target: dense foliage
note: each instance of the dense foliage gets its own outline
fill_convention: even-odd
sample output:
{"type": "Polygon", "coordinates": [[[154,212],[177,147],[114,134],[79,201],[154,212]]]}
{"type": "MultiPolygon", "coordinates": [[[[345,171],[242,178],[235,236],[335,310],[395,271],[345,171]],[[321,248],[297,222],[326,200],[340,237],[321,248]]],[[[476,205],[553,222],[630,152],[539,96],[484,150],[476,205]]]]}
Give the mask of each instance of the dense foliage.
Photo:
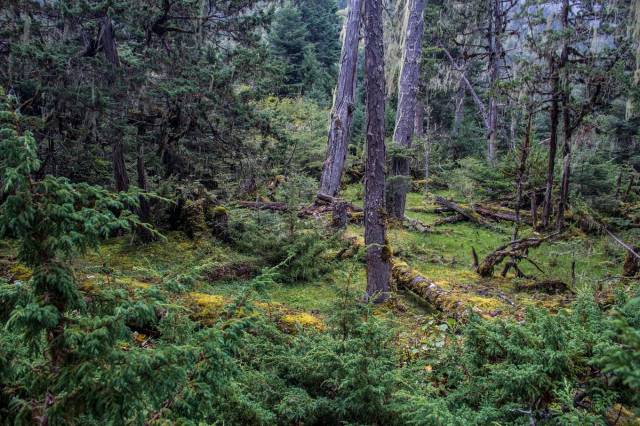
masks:
{"type": "MultiPolygon", "coordinates": [[[[385,72],[386,93],[381,168],[391,175],[392,157],[406,159],[410,186],[405,216],[392,220],[381,209],[379,225],[390,230],[378,244],[364,245],[362,225],[371,216],[365,205],[366,148],[371,135],[365,110],[367,78],[363,41],[353,70],[342,70],[341,51],[348,0],[8,0],[0,8],[0,424],[82,425],[125,424],[339,425],[634,424],[640,417],[640,237],[639,74],[640,6],[635,2],[545,0],[429,1],[420,17],[425,21],[415,87],[403,87],[402,72],[412,0],[384,0],[384,49],[371,55],[385,72]],[[318,195],[319,179],[330,162],[327,128],[339,104],[334,88],[343,71],[355,83],[352,119],[338,199],[318,195]],[[374,246],[392,266],[392,297],[382,306],[364,302],[365,252],[374,246]],[[403,90],[412,93],[416,104],[408,146],[394,145],[403,90]],[[489,258],[498,246],[518,272],[480,278],[477,261],[489,258]],[[519,252],[507,252],[520,238],[540,242],[519,252]],[[425,293],[404,290],[407,278],[425,293]]],[[[368,38],[366,17],[354,27],[356,41],[368,38]]]]}

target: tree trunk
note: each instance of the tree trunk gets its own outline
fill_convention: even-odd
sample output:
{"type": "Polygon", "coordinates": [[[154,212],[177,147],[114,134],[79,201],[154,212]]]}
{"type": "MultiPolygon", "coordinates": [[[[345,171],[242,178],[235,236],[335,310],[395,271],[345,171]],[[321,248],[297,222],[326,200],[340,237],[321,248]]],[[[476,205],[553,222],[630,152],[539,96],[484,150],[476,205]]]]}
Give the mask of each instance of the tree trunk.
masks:
{"type": "Polygon", "coordinates": [[[515,212],[516,218],[512,235],[512,241],[517,240],[520,222],[520,205],[522,201],[524,183],[526,179],[527,161],[530,149],[532,125],[532,113],[529,111],[527,126],[524,140],[521,148],[519,166],[517,175],[516,190],[515,212]]]}
{"type": "Polygon", "coordinates": [[[99,39],[99,43],[102,47],[105,57],[113,66],[118,67],[120,66],[119,56],[118,54],[112,22],[109,16],[106,15],[102,18],[99,39]]]}
{"type": "MultiPolygon", "coordinates": [[[[148,192],[148,188],[144,155],[144,143],[140,141],[137,148],[137,183],[140,190],[144,192],[148,192]]],[[[138,215],[141,222],[146,223],[150,223],[151,217],[151,207],[149,201],[145,195],[141,194],[139,197],[138,215]]],[[[138,237],[144,242],[151,242],[154,238],[153,233],[148,229],[140,225],[137,230],[138,237]]]]}
{"type": "Polygon", "coordinates": [[[568,202],[570,181],[571,147],[572,132],[569,126],[570,124],[568,99],[568,95],[565,93],[565,99],[563,102],[563,118],[564,126],[563,165],[560,192],[558,203],[556,222],[556,230],[562,230],[565,224],[564,217],[565,212],[568,206],[568,202]]]}
{"type": "Polygon", "coordinates": [[[497,132],[497,106],[498,102],[495,93],[499,78],[499,63],[501,56],[501,48],[499,38],[499,34],[502,30],[502,23],[501,0],[492,0],[491,5],[491,15],[489,19],[488,44],[489,44],[489,62],[488,66],[490,82],[490,95],[488,103],[488,110],[487,147],[487,160],[489,164],[495,164],[496,154],[497,132]]]}
{"type": "Polygon", "coordinates": [[[121,192],[128,191],[130,182],[127,174],[124,155],[123,144],[121,139],[117,139],[112,146],[112,158],[115,188],[117,192],[121,192]]]}
{"type": "Polygon", "coordinates": [[[414,134],[415,138],[420,139],[424,136],[424,111],[425,107],[422,99],[417,99],[416,103],[414,123],[414,134]]]}
{"type": "Polygon", "coordinates": [[[375,297],[374,302],[381,302],[388,299],[390,272],[390,261],[391,253],[386,241],[385,216],[385,156],[384,133],[385,90],[382,9],[381,0],[365,0],[365,81],[367,124],[367,151],[365,177],[365,211],[364,215],[367,270],[367,289],[366,294],[368,299],[375,297]]]}
{"type": "Polygon", "coordinates": [[[559,92],[559,71],[555,64],[553,57],[550,61],[550,67],[552,75],[552,97],[551,106],[549,111],[550,119],[550,130],[549,147],[547,171],[546,186],[544,200],[542,220],[542,228],[548,228],[550,219],[552,207],[552,197],[554,177],[556,150],[557,152],[557,141],[559,114],[559,104],[558,100],[559,92]]]}
{"type": "Polygon", "coordinates": [[[464,116],[464,102],[466,94],[466,86],[462,79],[461,79],[459,83],[458,89],[456,93],[455,100],[455,108],[454,119],[452,129],[452,137],[456,139],[459,135],[459,133],[464,116]]]}
{"type": "Polygon", "coordinates": [[[531,212],[532,226],[534,230],[538,228],[538,214],[537,195],[535,189],[532,189],[530,197],[531,208],[531,212]]]}
{"type": "MultiPolygon", "coordinates": [[[[422,40],[424,25],[423,13],[425,0],[409,0],[407,4],[407,11],[408,15],[406,33],[403,50],[402,66],[398,89],[398,104],[396,114],[396,120],[393,138],[396,148],[405,149],[410,148],[414,130],[416,100],[418,89],[422,40]]],[[[388,190],[388,208],[391,215],[398,219],[403,220],[408,188],[409,162],[406,151],[393,156],[391,160],[391,178],[388,190]]]]}
{"type": "MultiPolygon", "coordinates": [[[[565,226],[564,215],[567,208],[568,202],[570,179],[571,145],[572,132],[570,110],[570,96],[569,79],[564,65],[568,59],[568,47],[569,42],[566,33],[564,36],[563,47],[561,55],[561,63],[563,66],[562,97],[564,142],[563,147],[563,163],[562,176],[556,220],[556,229],[561,230],[565,226]]],[[[569,11],[570,7],[569,0],[563,0],[561,13],[563,33],[567,31],[569,24],[569,11]]]]}
{"type": "Polygon", "coordinates": [[[348,223],[348,213],[349,203],[342,201],[338,201],[333,204],[332,217],[332,226],[336,229],[345,229],[348,223]]]}
{"type": "Polygon", "coordinates": [[[337,195],[347,154],[348,143],[353,111],[356,85],[356,70],[358,53],[359,33],[361,18],[362,0],[351,0],[348,18],[345,24],[345,34],[342,49],[340,70],[331,115],[326,156],[321,177],[319,192],[333,197],[337,195]]]}

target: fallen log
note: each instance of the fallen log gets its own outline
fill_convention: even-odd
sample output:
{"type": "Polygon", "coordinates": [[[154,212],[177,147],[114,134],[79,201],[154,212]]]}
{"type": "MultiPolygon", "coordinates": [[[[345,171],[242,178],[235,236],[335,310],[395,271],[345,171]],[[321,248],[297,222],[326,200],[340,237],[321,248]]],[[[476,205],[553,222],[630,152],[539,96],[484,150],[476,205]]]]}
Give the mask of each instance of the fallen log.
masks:
{"type": "Polygon", "coordinates": [[[319,205],[324,205],[328,204],[331,205],[338,202],[342,202],[347,203],[349,209],[354,212],[361,212],[364,210],[360,207],[356,206],[351,203],[349,203],[344,200],[340,198],[333,197],[329,195],[318,192],[316,195],[316,199],[314,204],[319,205]]]}
{"type": "Polygon", "coordinates": [[[433,212],[437,214],[440,214],[449,212],[453,212],[454,210],[450,208],[444,207],[437,207],[439,208],[435,208],[433,212]]]}
{"type": "Polygon", "coordinates": [[[408,290],[425,301],[434,308],[440,311],[448,314],[452,314],[456,317],[462,317],[466,312],[466,308],[462,302],[452,297],[449,292],[445,290],[430,279],[424,277],[414,270],[406,263],[397,259],[392,259],[392,279],[396,286],[408,290]]]}
{"type": "Polygon", "coordinates": [[[433,232],[433,231],[432,227],[418,220],[409,218],[405,216],[404,219],[405,226],[410,229],[421,233],[428,233],[433,232]]]}
{"type": "Polygon", "coordinates": [[[463,221],[466,221],[467,219],[464,215],[460,214],[456,214],[454,215],[448,216],[439,220],[435,222],[434,222],[433,226],[439,226],[445,224],[451,224],[463,221]]]}
{"type": "Polygon", "coordinates": [[[439,214],[437,213],[442,213],[445,209],[438,207],[436,208],[419,206],[417,207],[408,207],[407,206],[406,211],[418,213],[434,213],[439,214]]]}
{"type": "Polygon", "coordinates": [[[573,293],[569,286],[564,282],[560,280],[552,279],[545,279],[543,280],[534,280],[530,282],[524,283],[520,283],[516,284],[516,290],[526,292],[539,292],[541,291],[545,293],[550,294],[573,293]]]}
{"type": "Polygon", "coordinates": [[[463,207],[459,205],[452,201],[447,200],[442,197],[438,196],[435,201],[441,206],[452,210],[459,214],[463,215],[465,217],[470,221],[474,223],[482,226],[489,227],[489,224],[477,213],[472,209],[463,207]]]}
{"type": "Polygon", "coordinates": [[[495,221],[507,221],[521,223],[525,223],[531,226],[532,222],[530,218],[521,214],[519,219],[515,212],[501,211],[490,209],[481,205],[475,205],[471,208],[477,213],[484,217],[488,218],[495,221]]]}
{"type": "Polygon", "coordinates": [[[515,212],[502,210],[498,210],[487,207],[480,204],[475,204],[467,208],[460,205],[454,202],[437,196],[436,201],[441,207],[434,209],[433,212],[439,214],[453,211],[464,216],[469,220],[480,225],[487,223],[483,223],[482,218],[486,218],[495,221],[505,221],[526,223],[530,225],[532,224],[531,218],[525,215],[521,214],[519,219],[515,212]]]}
{"type": "Polygon", "coordinates": [[[474,270],[481,276],[486,278],[492,276],[496,265],[500,264],[505,258],[509,257],[518,260],[527,260],[539,269],[538,265],[527,257],[528,249],[537,247],[544,242],[556,237],[560,233],[556,232],[547,236],[539,238],[526,238],[513,241],[499,247],[494,251],[485,257],[482,262],[478,262],[478,256],[473,247],[472,252],[474,260],[474,270]]]}

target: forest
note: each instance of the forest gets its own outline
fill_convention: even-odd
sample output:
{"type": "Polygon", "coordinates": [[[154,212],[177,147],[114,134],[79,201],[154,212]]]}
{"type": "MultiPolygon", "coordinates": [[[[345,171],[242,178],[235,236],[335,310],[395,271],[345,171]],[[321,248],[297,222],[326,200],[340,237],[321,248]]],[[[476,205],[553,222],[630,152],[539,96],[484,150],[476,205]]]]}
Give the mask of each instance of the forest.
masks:
{"type": "Polygon", "coordinates": [[[640,0],[0,0],[0,425],[610,425],[640,425],[640,0]]]}

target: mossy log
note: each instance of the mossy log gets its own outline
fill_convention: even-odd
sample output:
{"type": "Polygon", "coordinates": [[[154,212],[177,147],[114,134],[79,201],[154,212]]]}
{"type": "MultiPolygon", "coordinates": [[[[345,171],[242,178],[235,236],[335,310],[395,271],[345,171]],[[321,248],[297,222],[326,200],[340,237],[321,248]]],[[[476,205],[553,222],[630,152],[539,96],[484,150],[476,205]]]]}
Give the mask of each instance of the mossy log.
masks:
{"type": "Polygon", "coordinates": [[[435,309],[454,316],[459,317],[465,315],[466,309],[463,303],[450,295],[450,293],[438,285],[433,281],[421,275],[406,263],[397,259],[392,259],[392,278],[397,288],[403,288],[410,291],[422,299],[435,309]]]}
{"type": "Polygon", "coordinates": [[[364,210],[360,207],[356,206],[351,203],[349,203],[342,199],[318,192],[316,195],[315,205],[332,205],[339,202],[346,203],[349,209],[354,212],[361,212],[364,210]]]}
{"type": "Polygon", "coordinates": [[[439,220],[435,222],[434,222],[433,226],[439,226],[445,224],[451,224],[463,221],[466,221],[467,219],[464,215],[460,214],[453,214],[455,215],[448,216],[439,220]]]}
{"type": "Polygon", "coordinates": [[[475,205],[471,208],[477,213],[484,217],[488,218],[495,221],[507,221],[521,223],[525,223],[531,225],[532,221],[530,217],[521,213],[520,215],[516,215],[516,213],[511,211],[504,211],[491,209],[487,207],[480,205],[475,205]]]}
{"type": "Polygon", "coordinates": [[[542,280],[535,280],[516,284],[516,288],[518,291],[531,292],[543,292],[548,294],[552,294],[573,293],[569,286],[564,282],[560,280],[554,279],[546,279],[542,280]]]}
{"type": "Polygon", "coordinates": [[[438,196],[435,200],[437,204],[449,209],[465,217],[470,221],[476,224],[487,227],[490,225],[486,221],[481,215],[477,213],[471,208],[464,207],[452,201],[444,199],[443,197],[438,196]]]}
{"type": "Polygon", "coordinates": [[[498,210],[484,206],[479,204],[475,204],[469,207],[464,207],[454,202],[437,196],[436,201],[441,207],[435,209],[435,213],[455,212],[458,214],[450,217],[455,219],[446,219],[437,224],[450,223],[454,223],[463,220],[469,220],[477,224],[484,225],[488,225],[483,219],[488,219],[494,221],[506,221],[524,223],[532,225],[531,217],[521,213],[518,217],[514,211],[498,210]]]}
{"type": "Polygon", "coordinates": [[[404,218],[404,222],[405,226],[411,230],[416,231],[422,233],[428,233],[433,232],[433,231],[432,227],[418,220],[409,218],[405,216],[404,218]]]}

